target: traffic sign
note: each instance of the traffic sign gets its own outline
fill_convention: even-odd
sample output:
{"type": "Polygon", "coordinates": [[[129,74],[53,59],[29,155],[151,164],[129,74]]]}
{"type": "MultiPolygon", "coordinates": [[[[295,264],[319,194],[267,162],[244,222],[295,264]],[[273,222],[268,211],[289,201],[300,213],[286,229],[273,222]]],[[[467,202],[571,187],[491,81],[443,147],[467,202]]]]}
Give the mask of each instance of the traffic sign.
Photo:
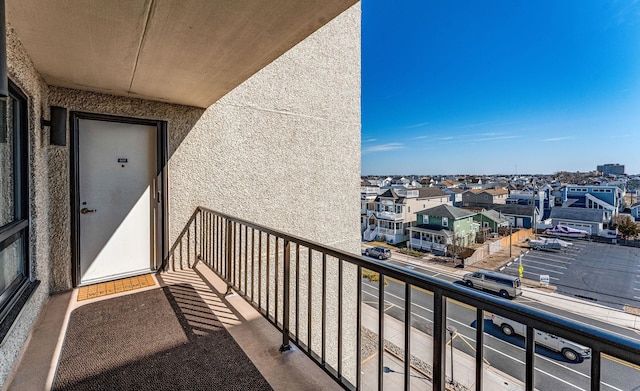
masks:
{"type": "Polygon", "coordinates": [[[549,286],[550,279],[549,275],[540,275],[540,284],[543,286],[549,286]]]}

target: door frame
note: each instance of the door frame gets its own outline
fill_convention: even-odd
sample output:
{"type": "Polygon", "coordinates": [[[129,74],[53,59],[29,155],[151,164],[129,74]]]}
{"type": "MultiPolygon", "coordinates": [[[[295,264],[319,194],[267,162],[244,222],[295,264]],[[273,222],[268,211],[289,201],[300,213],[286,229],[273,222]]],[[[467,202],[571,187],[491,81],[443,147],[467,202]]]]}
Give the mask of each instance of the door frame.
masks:
{"type": "Polygon", "coordinates": [[[158,178],[157,188],[160,193],[158,211],[156,215],[156,256],[152,270],[160,269],[163,260],[168,253],[168,231],[167,227],[168,217],[168,180],[167,176],[168,172],[167,166],[168,158],[168,129],[166,121],[131,117],[92,113],[76,111],[71,111],[69,116],[70,134],[70,203],[71,225],[71,258],[72,266],[71,270],[73,287],[79,286],[81,277],[80,268],[80,244],[79,225],[80,221],[79,204],[79,123],[81,119],[151,126],[156,127],[156,145],[157,151],[156,178],[158,178]]]}

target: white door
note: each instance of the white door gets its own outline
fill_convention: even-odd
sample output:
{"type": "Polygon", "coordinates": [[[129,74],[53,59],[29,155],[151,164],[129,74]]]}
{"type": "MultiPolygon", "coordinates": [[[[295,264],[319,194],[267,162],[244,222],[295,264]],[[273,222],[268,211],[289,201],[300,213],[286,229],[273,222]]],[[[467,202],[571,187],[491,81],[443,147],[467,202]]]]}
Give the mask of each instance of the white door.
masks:
{"type": "Polygon", "coordinates": [[[149,272],[154,267],[155,251],[155,209],[157,204],[155,183],[157,160],[156,136],[157,128],[153,126],[83,119],[78,120],[78,185],[79,237],[79,272],[81,285],[149,272]]]}

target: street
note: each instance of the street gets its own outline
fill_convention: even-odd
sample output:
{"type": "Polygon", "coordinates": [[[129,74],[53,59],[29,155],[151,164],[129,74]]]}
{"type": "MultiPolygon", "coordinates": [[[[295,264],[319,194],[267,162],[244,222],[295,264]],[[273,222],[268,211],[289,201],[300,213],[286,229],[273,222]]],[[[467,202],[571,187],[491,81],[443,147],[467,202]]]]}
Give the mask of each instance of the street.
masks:
{"type": "MultiPolygon", "coordinates": [[[[567,362],[560,353],[538,346],[536,350],[536,376],[535,388],[542,390],[589,390],[590,359],[580,363],[567,362]]],[[[490,321],[489,314],[485,315],[485,365],[489,365],[523,382],[525,372],[524,353],[524,338],[517,336],[506,336],[490,321]]],[[[458,332],[453,341],[454,348],[471,356],[475,355],[475,309],[461,303],[450,301],[447,308],[448,324],[456,328],[458,332]]],[[[625,390],[634,389],[640,386],[640,368],[627,364],[604,359],[602,367],[602,384],[604,390],[625,390]]],[[[412,326],[428,334],[432,333],[432,294],[414,288],[412,295],[412,326]]],[[[387,278],[388,284],[385,288],[385,314],[400,320],[404,320],[404,285],[387,278]]],[[[627,336],[639,337],[630,330],[580,317],[519,297],[516,302],[537,308],[546,310],[627,336]]],[[[398,259],[390,259],[388,262],[452,282],[456,282],[460,279],[453,274],[407,263],[398,259]]],[[[363,299],[365,303],[377,308],[378,286],[365,280],[363,284],[363,299]]]]}

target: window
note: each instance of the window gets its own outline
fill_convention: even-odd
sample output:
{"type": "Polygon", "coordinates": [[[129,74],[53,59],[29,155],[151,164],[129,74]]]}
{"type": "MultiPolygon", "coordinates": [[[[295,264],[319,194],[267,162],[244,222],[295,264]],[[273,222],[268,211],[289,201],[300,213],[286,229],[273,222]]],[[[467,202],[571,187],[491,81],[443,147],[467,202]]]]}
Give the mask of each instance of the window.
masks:
{"type": "Polygon", "coordinates": [[[37,284],[30,282],[29,241],[28,168],[28,146],[27,101],[25,96],[21,94],[13,84],[9,83],[10,97],[0,100],[0,341],[4,339],[10,329],[8,326],[17,318],[20,309],[37,284]]]}
{"type": "Polygon", "coordinates": [[[444,227],[448,227],[448,218],[444,217],[442,217],[442,226],[444,227]]]}

